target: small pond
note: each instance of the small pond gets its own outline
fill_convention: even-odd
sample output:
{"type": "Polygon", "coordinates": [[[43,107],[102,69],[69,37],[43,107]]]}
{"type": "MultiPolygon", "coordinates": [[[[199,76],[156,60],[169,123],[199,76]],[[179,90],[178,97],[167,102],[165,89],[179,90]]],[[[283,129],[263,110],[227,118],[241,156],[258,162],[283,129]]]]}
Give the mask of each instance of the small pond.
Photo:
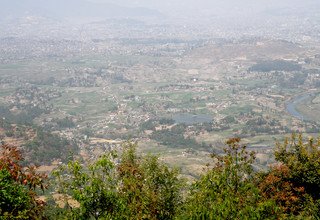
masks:
{"type": "Polygon", "coordinates": [[[172,116],[172,119],[177,123],[182,123],[190,125],[194,124],[198,124],[207,122],[208,123],[212,122],[212,117],[211,115],[203,114],[194,114],[184,113],[180,113],[172,116]]]}

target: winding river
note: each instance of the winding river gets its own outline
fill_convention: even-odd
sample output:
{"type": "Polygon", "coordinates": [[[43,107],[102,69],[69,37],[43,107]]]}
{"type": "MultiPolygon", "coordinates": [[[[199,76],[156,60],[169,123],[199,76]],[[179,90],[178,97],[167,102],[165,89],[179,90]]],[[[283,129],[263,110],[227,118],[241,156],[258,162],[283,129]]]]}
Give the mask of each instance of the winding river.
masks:
{"type": "MultiPolygon", "coordinates": [[[[302,113],[298,111],[296,107],[303,102],[315,96],[318,92],[317,93],[313,93],[303,94],[295,97],[286,103],[286,110],[290,115],[303,121],[304,121],[308,120],[307,116],[303,115],[302,113]]],[[[194,124],[207,122],[211,122],[212,120],[212,116],[204,114],[195,115],[187,113],[181,113],[173,115],[173,120],[177,123],[184,123],[189,125],[194,124]]]]}
{"type": "Polygon", "coordinates": [[[292,116],[304,121],[305,120],[307,120],[307,117],[298,111],[297,112],[296,106],[301,103],[307,100],[316,95],[316,93],[312,93],[310,94],[305,94],[295,97],[286,104],[286,109],[288,113],[292,115],[292,116]]]}

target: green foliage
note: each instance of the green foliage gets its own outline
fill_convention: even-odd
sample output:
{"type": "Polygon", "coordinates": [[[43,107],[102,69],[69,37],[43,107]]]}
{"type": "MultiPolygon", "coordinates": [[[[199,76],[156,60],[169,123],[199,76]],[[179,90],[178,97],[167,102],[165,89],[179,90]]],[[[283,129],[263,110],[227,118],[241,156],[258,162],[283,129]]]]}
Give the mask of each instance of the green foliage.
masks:
{"type": "Polygon", "coordinates": [[[95,162],[87,166],[81,165],[79,161],[71,162],[66,166],[63,166],[54,172],[54,175],[59,187],[56,192],[64,195],[66,208],[57,212],[54,218],[61,218],[61,212],[65,219],[71,218],[78,219],[88,219],[92,218],[97,219],[173,219],[178,205],[181,201],[180,194],[180,182],[177,177],[179,172],[170,169],[165,165],[159,162],[158,158],[149,156],[141,158],[136,155],[135,149],[135,145],[129,143],[124,146],[125,149],[120,159],[120,164],[115,163],[116,159],[115,154],[104,155],[95,162]],[[70,200],[76,201],[76,205],[71,205],[70,200]]]}
{"type": "MultiPolygon", "coordinates": [[[[7,107],[0,107],[0,117],[4,117],[0,119],[0,128],[6,129],[4,133],[6,137],[20,138],[24,138],[26,141],[24,145],[25,156],[28,160],[24,162],[26,164],[31,162],[34,164],[49,164],[55,159],[59,159],[64,162],[66,162],[70,153],[76,153],[78,149],[76,144],[72,141],[62,137],[58,135],[45,130],[45,129],[32,124],[33,118],[29,120],[16,120],[17,115],[13,115],[7,107]],[[29,133],[35,133],[34,138],[31,138],[29,133]]],[[[72,122],[71,119],[66,119],[61,121],[71,126],[72,126],[72,122]]],[[[21,114],[18,114],[23,118],[21,114]]]]}
{"type": "Polygon", "coordinates": [[[75,127],[75,124],[71,118],[67,117],[66,117],[62,119],[57,119],[53,121],[56,122],[58,127],[58,129],[73,128],[75,127]]]}
{"type": "Polygon", "coordinates": [[[27,215],[31,207],[31,199],[26,188],[22,185],[14,180],[10,174],[9,170],[3,169],[0,172],[0,213],[1,219],[9,219],[13,218],[20,219],[28,219],[27,215]]]}
{"type": "Polygon", "coordinates": [[[123,154],[118,169],[121,182],[120,192],[123,204],[126,209],[122,211],[126,219],[173,219],[175,215],[178,205],[181,203],[180,190],[181,183],[178,178],[178,174],[177,170],[171,170],[165,165],[159,162],[158,157],[148,156],[140,159],[136,154],[135,149],[135,145],[127,144],[127,149],[123,154]]]}
{"type": "MultiPolygon", "coordinates": [[[[320,161],[320,140],[305,142],[302,137],[293,135],[291,139],[287,139],[283,144],[278,144],[275,153],[276,160],[280,163],[266,172],[255,172],[252,167],[255,160],[255,153],[247,151],[246,146],[241,144],[239,138],[229,139],[226,143],[226,147],[222,155],[212,154],[214,164],[197,180],[188,189],[180,179],[178,170],[170,168],[154,156],[139,156],[136,152],[136,144],[130,143],[124,144],[122,153],[119,158],[113,153],[103,155],[94,162],[87,164],[77,161],[71,161],[53,172],[55,190],[54,195],[60,195],[60,199],[49,200],[50,207],[47,212],[48,219],[180,219],[319,219],[319,210],[320,201],[319,197],[320,161]],[[61,202],[65,204],[63,208],[56,206],[54,202],[61,202]]],[[[0,207],[1,219],[37,219],[43,217],[43,204],[36,200],[35,188],[39,186],[43,188],[43,177],[37,174],[34,168],[23,168],[19,164],[22,158],[19,151],[4,147],[4,157],[0,157],[0,207]]]]}
{"type": "Polygon", "coordinates": [[[46,112],[45,110],[38,108],[40,107],[35,107],[30,105],[23,108],[23,112],[22,110],[19,114],[15,114],[11,113],[10,108],[5,106],[0,106],[0,118],[5,118],[5,119],[8,123],[15,124],[22,124],[29,125],[33,124],[33,120],[37,117],[46,112]]]}
{"type": "Polygon", "coordinates": [[[215,163],[214,167],[206,173],[194,184],[193,184],[185,205],[182,211],[181,218],[186,219],[277,219],[277,209],[275,203],[271,200],[263,200],[258,188],[254,185],[253,176],[252,164],[254,161],[254,154],[246,151],[246,146],[240,145],[240,139],[235,138],[227,141],[227,147],[225,150],[225,155],[221,156],[213,155],[215,163]]]}
{"type": "Polygon", "coordinates": [[[73,142],[54,134],[47,132],[40,128],[36,128],[35,131],[37,135],[33,140],[28,141],[25,145],[25,149],[30,158],[33,163],[40,164],[50,164],[52,160],[56,159],[60,159],[65,163],[68,159],[70,153],[76,153],[78,149],[76,145],[73,142]]]}
{"type": "MultiPolygon", "coordinates": [[[[320,147],[320,138],[316,141],[311,137],[308,142],[305,142],[300,134],[298,137],[296,135],[292,135],[291,139],[286,139],[283,144],[278,143],[276,148],[275,155],[276,160],[282,163],[288,170],[287,180],[295,187],[302,187],[305,192],[311,197],[315,206],[315,213],[316,213],[320,213],[320,147]]],[[[320,218],[319,214],[317,214],[317,217],[320,218]]]]}
{"type": "Polygon", "coordinates": [[[226,116],[223,120],[224,123],[229,124],[236,123],[236,120],[233,116],[229,115],[230,116],[226,116]]]}
{"type": "Polygon", "coordinates": [[[281,74],[278,73],[275,78],[279,83],[281,87],[287,88],[291,89],[304,84],[308,77],[308,74],[306,73],[298,72],[294,72],[291,77],[285,77],[285,75],[283,73],[281,74]]]}
{"type": "Polygon", "coordinates": [[[147,120],[149,121],[146,121],[142,123],[141,122],[140,129],[141,131],[148,130],[155,130],[155,125],[156,127],[155,121],[151,120],[147,120]]]}
{"type": "Polygon", "coordinates": [[[265,199],[270,199],[276,202],[277,206],[281,210],[282,218],[288,217],[289,218],[306,218],[314,215],[314,205],[312,200],[309,195],[305,192],[304,187],[296,186],[290,179],[290,171],[287,166],[283,165],[279,165],[271,168],[267,173],[261,174],[260,178],[262,178],[258,182],[258,186],[262,194],[265,199]]]}
{"type": "Polygon", "coordinates": [[[183,133],[179,132],[175,133],[169,130],[160,130],[152,133],[151,138],[164,145],[170,146],[178,148],[181,147],[188,148],[195,147],[199,145],[194,139],[184,137],[184,131],[183,133]]]}
{"type": "Polygon", "coordinates": [[[41,219],[43,216],[43,211],[44,203],[36,198],[37,196],[35,189],[39,187],[43,190],[46,186],[44,185],[45,175],[37,174],[35,167],[22,167],[21,162],[23,159],[20,152],[16,148],[3,145],[1,150],[0,163],[0,219],[41,219]]]}
{"type": "MultiPolygon", "coordinates": [[[[88,219],[93,217],[94,219],[105,218],[110,219],[118,209],[119,205],[116,190],[117,182],[114,168],[114,164],[112,161],[113,155],[104,155],[95,162],[87,167],[81,165],[79,161],[69,162],[67,166],[63,166],[58,170],[54,172],[54,175],[58,181],[58,187],[59,185],[58,193],[71,196],[76,201],[80,204],[73,206],[68,205],[68,207],[70,212],[66,212],[66,217],[70,217],[78,219],[88,219]]],[[[68,204],[68,196],[65,196],[65,203],[68,204]]]]}
{"type": "Polygon", "coordinates": [[[198,143],[195,139],[189,137],[185,137],[185,133],[187,126],[182,124],[180,125],[176,125],[170,129],[166,129],[155,131],[152,133],[151,138],[164,145],[171,146],[171,147],[180,148],[180,147],[185,148],[205,148],[209,147],[198,143]]]}
{"type": "Polygon", "coordinates": [[[303,68],[298,63],[289,61],[281,60],[273,60],[269,61],[262,61],[252,66],[249,70],[250,71],[268,72],[273,71],[299,71],[303,68]]]}

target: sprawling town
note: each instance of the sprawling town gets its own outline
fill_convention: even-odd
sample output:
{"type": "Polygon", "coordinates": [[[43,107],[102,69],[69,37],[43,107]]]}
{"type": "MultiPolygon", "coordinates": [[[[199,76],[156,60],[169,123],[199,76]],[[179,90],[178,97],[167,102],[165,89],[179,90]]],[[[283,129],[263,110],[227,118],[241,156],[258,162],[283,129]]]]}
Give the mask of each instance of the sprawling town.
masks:
{"type": "MultiPolygon", "coordinates": [[[[0,40],[0,95],[2,123],[1,138],[4,142],[13,141],[28,152],[33,145],[42,145],[34,139],[39,129],[71,142],[79,157],[93,160],[103,152],[116,149],[125,141],[136,141],[142,154],[155,153],[160,155],[163,160],[182,169],[186,175],[196,176],[207,161],[205,156],[213,152],[221,152],[224,140],[231,137],[239,137],[258,153],[257,168],[262,168],[274,163],[271,153],[275,142],[294,132],[313,135],[319,132],[319,120],[320,96],[319,89],[320,37],[316,34],[320,27],[318,23],[298,21],[293,18],[285,20],[269,20],[270,24],[285,22],[286,26],[276,26],[270,31],[267,25],[252,29],[245,27],[225,28],[217,21],[209,26],[193,24],[186,26],[175,24],[158,24],[131,19],[111,19],[105,22],[94,22],[71,28],[48,19],[35,17],[26,17],[25,19],[0,25],[3,29],[0,40]],[[39,27],[39,31],[30,32],[29,27],[39,27]],[[9,125],[10,131],[4,128],[9,125]]],[[[53,165],[62,159],[58,156],[39,161],[40,165],[53,165]]]]}
{"type": "Polygon", "coordinates": [[[142,219],[160,220],[192,219],[320,219],[320,4],[318,0],[120,0],[1,0],[0,7],[0,220],[16,219],[45,220],[68,219],[142,219]]]}

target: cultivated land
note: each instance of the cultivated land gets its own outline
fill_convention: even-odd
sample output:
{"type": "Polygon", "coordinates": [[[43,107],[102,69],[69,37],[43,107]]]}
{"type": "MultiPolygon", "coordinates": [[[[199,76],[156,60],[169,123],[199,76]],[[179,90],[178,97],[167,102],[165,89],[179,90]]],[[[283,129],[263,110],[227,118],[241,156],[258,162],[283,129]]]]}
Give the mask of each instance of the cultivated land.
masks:
{"type": "MultiPolygon", "coordinates": [[[[210,160],[209,155],[212,151],[222,153],[223,141],[230,137],[238,136],[254,150],[258,152],[258,164],[260,168],[274,162],[271,155],[275,141],[294,132],[300,132],[312,135],[319,132],[320,90],[320,48],[313,42],[294,43],[290,41],[259,38],[248,38],[235,40],[225,39],[206,39],[198,40],[188,39],[140,38],[130,39],[57,40],[39,40],[15,38],[0,38],[0,104],[14,116],[24,113],[28,108],[27,115],[33,112],[32,122],[46,131],[75,142],[79,149],[79,156],[85,159],[92,159],[106,151],[119,148],[122,142],[127,140],[138,141],[140,152],[160,155],[163,160],[174,166],[181,167],[184,174],[196,177],[210,160]],[[304,118],[294,117],[286,107],[296,97],[309,93],[314,95],[294,105],[294,109],[304,116],[304,118]],[[174,116],[187,114],[194,123],[179,124],[173,120],[174,116]],[[205,123],[197,123],[195,118],[200,115],[204,115],[209,118],[205,123]]],[[[1,114],[3,123],[7,121],[10,125],[19,124],[7,117],[9,113],[3,110],[1,114]]],[[[15,129],[12,134],[1,131],[2,139],[6,141],[9,136],[17,137],[15,129]]],[[[19,138],[16,144],[26,148],[23,139],[19,138]]],[[[56,163],[58,158],[50,158],[56,163]]]]}

